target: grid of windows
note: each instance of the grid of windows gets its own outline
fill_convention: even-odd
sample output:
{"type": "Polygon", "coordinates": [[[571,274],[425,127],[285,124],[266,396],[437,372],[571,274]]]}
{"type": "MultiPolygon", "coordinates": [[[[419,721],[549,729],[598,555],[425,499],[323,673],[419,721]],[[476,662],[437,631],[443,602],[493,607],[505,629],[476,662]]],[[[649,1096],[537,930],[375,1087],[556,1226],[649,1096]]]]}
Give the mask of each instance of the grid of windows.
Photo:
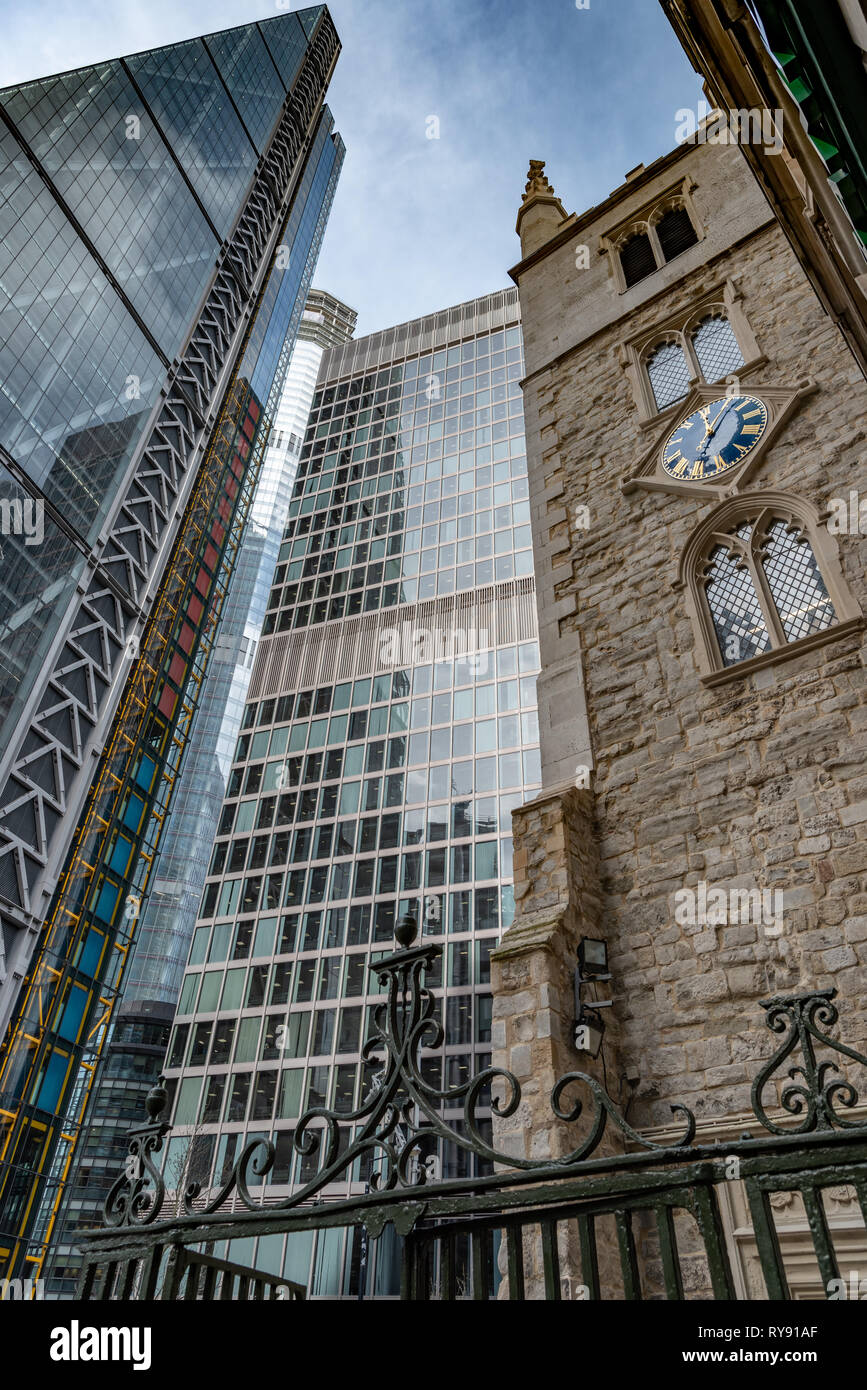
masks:
{"type": "Polygon", "coordinates": [[[228,235],[253,176],[257,155],[251,139],[231,103],[208,51],[199,40],[154,53],[148,52],[133,56],[126,61],[157,120],[177,153],[212,222],[223,236],[228,235]]]}
{"type": "MultiPolygon", "coordinates": [[[[230,780],[179,1007],[170,1066],[203,1067],[293,1059],[288,1068],[296,1074],[306,1056],[325,1087],[325,1058],[358,1052],[363,1009],[372,987],[368,966],[391,949],[396,921],[406,909],[416,913],[425,935],[446,940],[447,953],[428,981],[446,1001],[449,1040],[470,1067],[468,1048],[489,1046],[490,996],[471,992],[489,981],[489,949],[515,912],[511,883],[511,812],[539,780],[538,726],[535,705],[536,642],[498,648],[473,662],[440,662],[248,705],[230,780]]],[[[253,1097],[249,1119],[294,1119],[275,1105],[271,1080],[258,1090],[253,1076],[240,1083],[245,1103],[229,1089],[217,1115],[215,1093],[185,1082],[176,1123],[247,1119],[246,1097],[253,1097]]],[[[340,1062],[340,1095],[357,1097],[358,1066],[350,1074],[340,1062]]],[[[285,1083],[301,1103],[306,1091],[298,1074],[285,1083]]]]}
{"type": "Polygon", "coordinates": [[[748,519],[739,523],[732,533],[750,552],[732,543],[731,549],[717,544],[710,553],[705,585],[706,600],[725,667],[770,650],[772,644],[769,628],[780,623],[773,644],[793,642],[831,627],[838,618],[811,544],[796,525],[778,516],[757,522],[748,519]],[[761,530],[754,535],[757,523],[761,530]]]}
{"type": "Polygon", "coordinates": [[[258,149],[263,150],[282,107],[286,89],[259,30],[254,24],[218,33],[207,40],[209,49],[239,110],[243,112],[244,123],[258,149]]]}
{"type": "MultiPolygon", "coordinates": [[[[360,1055],[380,986],[371,966],[394,949],[395,923],[411,910],[425,938],[442,943],[443,957],[426,976],[447,1034],[444,1054],[425,1055],[426,1074],[437,1087],[456,1085],[489,1061],[491,1025],[490,952],[513,917],[511,814],[541,784],[535,682],[540,665],[537,641],[483,641],[469,655],[416,651],[415,663],[318,687],[288,690],[248,703],[237,744],[167,1061],[176,1082],[175,1125],[194,1127],[204,1182],[218,1183],[245,1141],[271,1135],[279,1153],[268,1182],[304,1181],[315,1173],[315,1156],[304,1160],[291,1149],[292,1124],[311,1105],[329,1105],[349,1113],[369,1087],[372,1071],[360,1055]]],[[[520,378],[524,367],[517,324],[404,362],[320,385],[315,395],[272,593],[266,634],[532,574],[520,378]]],[[[466,1172],[470,1159],[453,1149],[438,1156],[446,1177],[466,1172]]],[[[363,1182],[370,1172],[359,1162],[346,1181],[363,1182]]]]}
{"type": "Polygon", "coordinates": [[[318,391],[299,465],[299,485],[292,505],[265,628],[266,634],[421,599],[427,599],[533,573],[520,377],[523,371],[519,329],[514,328],[318,391]]]}

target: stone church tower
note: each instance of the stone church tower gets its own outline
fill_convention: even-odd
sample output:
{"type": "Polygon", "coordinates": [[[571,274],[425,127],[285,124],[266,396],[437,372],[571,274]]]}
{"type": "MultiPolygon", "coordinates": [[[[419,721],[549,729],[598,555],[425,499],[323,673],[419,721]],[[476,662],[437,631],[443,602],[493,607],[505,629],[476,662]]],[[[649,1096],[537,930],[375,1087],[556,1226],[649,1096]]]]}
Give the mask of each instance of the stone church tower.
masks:
{"type": "MultiPolygon", "coordinates": [[[[568,216],[535,160],[517,219],[522,258],[511,274],[520,291],[526,360],[525,408],[542,665],[538,686],[544,791],[514,814],[517,915],[495,958],[494,1063],[511,1069],[524,1087],[520,1111],[498,1122],[499,1142],[517,1156],[558,1157],[567,1141],[548,1101],[554,1079],[573,1069],[596,1074],[633,1127],[662,1141],[683,1129],[671,1106],[682,1101],[696,1113],[699,1142],[726,1142],[758,1127],[750,1106],[750,1082],[775,1048],[760,1000],[836,988],[842,1039],[863,1052],[867,1033],[867,696],[864,675],[867,546],[866,385],[835,323],[824,312],[736,144],[683,144],[648,167],[638,166],[603,203],[568,216]],[[611,999],[600,1055],[576,1051],[573,978],[580,938],[605,940],[611,981],[595,986],[597,999],[611,999]]],[[[733,1183],[722,1215],[742,1297],[757,1279],[749,1211],[733,1183]]],[[[800,1209],[780,1210],[796,1296],[823,1296],[800,1209]]],[[[861,1229],[861,1267],[867,1255],[853,1191],[831,1201],[831,1222],[861,1229]]]]}

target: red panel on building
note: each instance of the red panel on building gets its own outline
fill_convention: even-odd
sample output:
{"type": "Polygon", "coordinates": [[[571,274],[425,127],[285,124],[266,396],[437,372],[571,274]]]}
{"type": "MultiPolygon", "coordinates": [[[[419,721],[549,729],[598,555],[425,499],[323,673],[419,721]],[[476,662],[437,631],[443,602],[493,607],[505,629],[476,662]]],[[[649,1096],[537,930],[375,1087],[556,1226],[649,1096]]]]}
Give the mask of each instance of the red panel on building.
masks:
{"type": "Polygon", "coordinates": [[[171,680],[175,682],[178,686],[181,686],[185,677],[187,669],[187,665],[180,654],[175,653],[171,661],[168,674],[171,680]]]}
{"type": "Polygon", "coordinates": [[[216,549],[212,544],[208,544],[204,554],[203,563],[213,574],[216,570],[218,561],[218,553],[216,549]]]}
{"type": "Polygon", "coordinates": [[[195,635],[193,629],[186,621],[182,625],[178,640],[180,647],[188,654],[191,650],[195,635]]]}
{"type": "Polygon", "coordinates": [[[203,603],[193,594],[189,600],[187,607],[187,615],[193,624],[197,626],[203,612],[203,603]]]}
{"type": "Polygon", "coordinates": [[[211,578],[204,568],[200,568],[195,587],[206,598],[211,586],[211,578]]]}
{"type": "Polygon", "coordinates": [[[158,706],[159,712],[168,718],[172,717],[178,699],[178,695],[170,686],[166,685],[163,689],[158,706]]]}

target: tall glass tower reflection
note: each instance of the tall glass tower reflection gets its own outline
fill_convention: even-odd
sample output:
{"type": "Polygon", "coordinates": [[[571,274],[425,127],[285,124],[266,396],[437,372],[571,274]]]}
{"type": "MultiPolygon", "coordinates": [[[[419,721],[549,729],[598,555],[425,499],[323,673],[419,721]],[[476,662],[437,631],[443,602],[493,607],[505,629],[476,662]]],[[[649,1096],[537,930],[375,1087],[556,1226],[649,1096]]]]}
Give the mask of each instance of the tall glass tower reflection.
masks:
{"type": "Polygon", "coordinates": [[[340,44],[326,7],[318,6],[7,88],[0,99],[0,733],[0,1277],[40,1276],[105,1042],[112,1033],[210,659],[216,649],[291,348],[300,322],[344,154],[324,99],[340,44]]]}
{"type": "MultiPolygon", "coordinates": [[[[504,291],[336,348],[323,360],[305,442],[169,1050],[175,1126],[165,1164],[171,1186],[196,1177],[206,1188],[220,1185],[246,1141],[272,1136],[277,1154],[266,1194],[275,1198],[311,1175],[311,1162],[293,1151],[294,1122],[309,1105],[332,1105],[348,1113],[372,1081],[359,1056],[377,986],[369,965],[392,948],[395,922],[408,909],[446,950],[432,983],[446,1032],[445,1061],[431,1053],[424,1065],[437,1084],[453,1084],[488,1062],[491,1029],[490,950],[513,917],[511,813],[540,783],[535,687],[538,653],[521,390],[522,345],[516,292],[504,291]]],[[[255,1263],[307,1284],[314,1296],[356,1296],[360,1289],[361,1239],[339,1230],[306,1240],[263,1237],[255,1263]]],[[[384,1236],[369,1253],[366,1294],[396,1294],[394,1252],[384,1236]]],[[[459,1176],[470,1158],[453,1150],[437,1157],[446,1176],[459,1176]]],[[[359,1163],[347,1182],[360,1192],[371,1173],[359,1163]]],[[[252,1263],[252,1241],[232,1250],[232,1259],[252,1263]]]]}
{"type": "Polygon", "coordinates": [[[325,349],[352,336],[357,314],[323,291],[310,290],[294,346],[289,338],[283,350],[290,361],[223,617],[169,817],[149,899],[142,913],[129,972],[96,1080],[85,1127],[64,1196],[45,1273],[49,1296],[72,1296],[79,1266],[78,1233],[101,1223],[101,1207],[126,1154],[128,1132],[145,1112],[145,1099],[167,1045],[245,705],[245,701],[285,523],[318,370],[325,349]]]}

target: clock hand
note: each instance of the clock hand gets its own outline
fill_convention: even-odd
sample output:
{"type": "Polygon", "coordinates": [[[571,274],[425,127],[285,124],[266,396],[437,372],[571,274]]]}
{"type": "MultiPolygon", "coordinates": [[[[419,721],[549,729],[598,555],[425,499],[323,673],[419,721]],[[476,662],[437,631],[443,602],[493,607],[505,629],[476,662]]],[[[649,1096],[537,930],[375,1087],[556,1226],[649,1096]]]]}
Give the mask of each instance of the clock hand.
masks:
{"type": "Polygon", "coordinates": [[[712,431],[708,421],[708,417],[710,406],[699,408],[698,412],[704,422],[705,428],[705,434],[703,442],[708,438],[709,438],[712,431]]]}
{"type": "Polygon", "coordinates": [[[719,422],[723,416],[730,408],[733,403],[732,399],[727,400],[722,409],[716,417],[711,428],[711,433],[715,432],[716,429],[719,422]]]}
{"type": "Polygon", "coordinates": [[[709,442],[716,431],[717,426],[724,415],[730,408],[732,401],[729,399],[715,418],[712,424],[708,421],[707,416],[709,412],[710,406],[699,412],[705,420],[706,433],[699,446],[696,452],[696,460],[704,456],[709,442]]]}

